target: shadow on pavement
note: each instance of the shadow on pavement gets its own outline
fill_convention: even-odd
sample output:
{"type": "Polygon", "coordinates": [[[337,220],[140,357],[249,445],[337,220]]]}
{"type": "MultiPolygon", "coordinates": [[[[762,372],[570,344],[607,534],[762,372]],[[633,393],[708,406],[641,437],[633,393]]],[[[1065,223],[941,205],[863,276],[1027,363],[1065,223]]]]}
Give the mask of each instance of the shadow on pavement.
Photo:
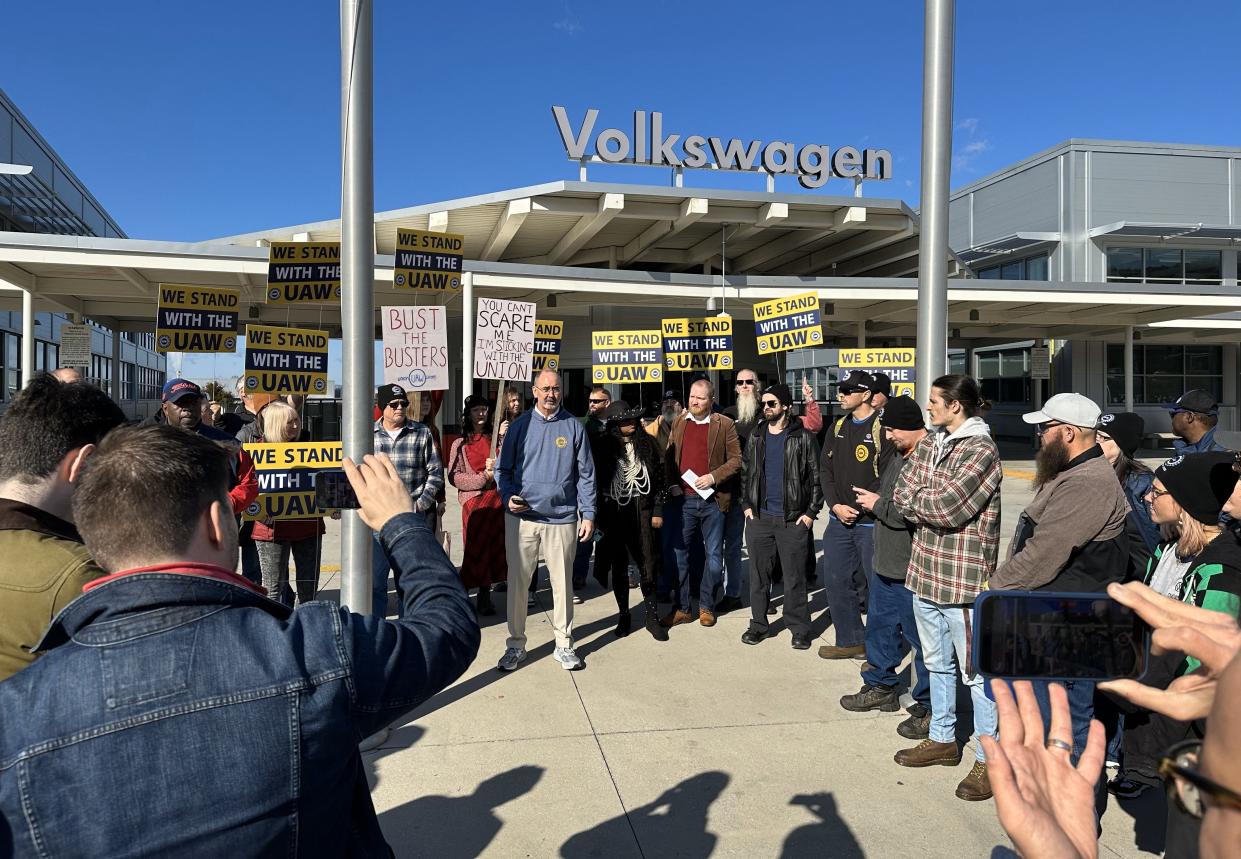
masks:
{"type": "Polygon", "coordinates": [[[397,856],[434,856],[443,859],[453,859],[479,856],[503,828],[503,822],[495,812],[497,808],[513,801],[532,790],[543,776],[544,768],[525,764],[492,777],[481,783],[470,796],[454,797],[435,795],[422,797],[382,813],[379,818],[385,837],[397,856]]]}
{"type": "Polygon", "coordinates": [[[627,855],[619,845],[637,842],[643,855],[682,859],[707,859],[715,849],[718,837],[707,829],[709,807],[720,796],[730,782],[730,777],[723,772],[709,771],[691,777],[663,793],[651,803],[615,817],[594,828],[573,836],[561,847],[560,856],[566,859],[627,855]]]}
{"type": "Polygon", "coordinates": [[[802,859],[806,857],[830,855],[834,859],[864,859],[865,855],[848,826],[838,815],[833,795],[827,791],[814,794],[794,796],[788,804],[803,806],[819,817],[818,821],[801,826],[789,833],[786,838],[780,855],[782,859],[802,859]]]}
{"type": "MultiPolygon", "coordinates": [[[[1120,800],[1112,798],[1112,803],[1133,819],[1135,824],[1134,839],[1135,845],[1139,851],[1158,855],[1163,853],[1166,841],[1167,803],[1165,791],[1157,787],[1146,791],[1136,798],[1120,800]]],[[[1106,773],[1100,777],[1107,778],[1106,773]]]]}

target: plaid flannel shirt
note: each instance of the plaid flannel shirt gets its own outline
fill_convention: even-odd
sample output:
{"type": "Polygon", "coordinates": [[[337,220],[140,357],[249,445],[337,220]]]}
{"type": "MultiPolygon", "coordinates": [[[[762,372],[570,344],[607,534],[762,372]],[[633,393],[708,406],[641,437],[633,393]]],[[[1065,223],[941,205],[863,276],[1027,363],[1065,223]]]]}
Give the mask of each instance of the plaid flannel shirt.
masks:
{"type": "Polygon", "coordinates": [[[949,441],[943,454],[936,460],[936,447],[933,433],[919,442],[902,472],[892,498],[906,519],[916,524],[906,585],[916,595],[932,602],[949,605],[972,604],[994,570],[998,561],[1002,467],[996,444],[988,435],[971,435],[949,441]]]}
{"type": "Polygon", "coordinates": [[[374,423],[374,450],[376,454],[385,453],[392,461],[401,480],[414,499],[416,510],[421,513],[433,509],[436,505],[436,496],[443,489],[444,483],[443,465],[434,444],[430,431],[424,424],[409,420],[394,440],[383,427],[381,419],[374,423]]]}

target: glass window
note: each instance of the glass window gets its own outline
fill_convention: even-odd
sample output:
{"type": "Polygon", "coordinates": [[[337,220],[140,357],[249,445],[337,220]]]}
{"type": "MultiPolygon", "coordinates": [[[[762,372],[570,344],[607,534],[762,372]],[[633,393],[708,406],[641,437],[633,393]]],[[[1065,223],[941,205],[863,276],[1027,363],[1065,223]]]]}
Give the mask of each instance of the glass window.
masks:
{"type": "Polygon", "coordinates": [[[995,402],[1020,403],[1029,403],[1031,392],[1029,373],[1029,348],[1017,348],[981,353],[977,355],[979,380],[985,397],[995,402]]]}
{"type": "Polygon", "coordinates": [[[1025,269],[1023,261],[1020,260],[1004,264],[1001,269],[1001,279],[1006,280],[1020,280],[1024,279],[1024,273],[1025,269]]]}
{"type": "Polygon", "coordinates": [[[8,333],[4,335],[5,345],[5,365],[7,380],[8,398],[11,399],[20,389],[20,335],[8,333]]]}
{"type": "Polygon", "coordinates": [[[1145,278],[1147,282],[1164,283],[1183,283],[1182,253],[1181,249],[1147,248],[1145,252],[1145,278]]]}
{"type": "Polygon", "coordinates": [[[1048,280],[1049,265],[1049,256],[1045,254],[1026,259],[1026,279],[1034,281],[1044,281],[1048,280]]]}
{"type": "Polygon", "coordinates": [[[980,279],[1001,279],[1001,271],[999,266],[995,266],[980,270],[979,275],[980,279]]]}
{"type": "Polygon", "coordinates": [[[95,206],[86,200],[83,207],[83,218],[92,232],[92,235],[99,236],[104,236],[106,229],[106,223],[104,217],[95,206]]]}
{"type": "Polygon", "coordinates": [[[1143,254],[1141,248],[1108,248],[1106,252],[1107,256],[1107,280],[1112,281],[1140,281],[1143,277],[1143,254]]]}
{"type": "MultiPolygon", "coordinates": [[[[1222,348],[1218,346],[1160,346],[1134,344],[1134,393],[1136,404],[1152,405],[1173,402],[1187,390],[1199,388],[1209,391],[1217,400],[1222,398],[1223,385],[1222,366],[1222,348]]],[[[1124,402],[1123,344],[1109,344],[1107,348],[1107,394],[1110,405],[1120,405],[1124,402]]]]}
{"type": "Polygon", "coordinates": [[[1222,251],[1185,250],[1184,253],[1185,281],[1209,284],[1220,284],[1222,280],[1222,251]]]}
{"type": "Polygon", "coordinates": [[[76,216],[81,216],[83,201],[82,193],[75,183],[58,166],[55,170],[55,179],[54,190],[56,195],[67,208],[76,216]]]}
{"type": "Polygon", "coordinates": [[[13,122],[13,163],[33,166],[33,174],[43,181],[50,189],[53,185],[53,162],[51,158],[34,140],[17,121],[13,122]]]}
{"type": "Polygon", "coordinates": [[[12,163],[12,131],[13,121],[11,115],[4,107],[0,106],[0,162],[12,163]]]}

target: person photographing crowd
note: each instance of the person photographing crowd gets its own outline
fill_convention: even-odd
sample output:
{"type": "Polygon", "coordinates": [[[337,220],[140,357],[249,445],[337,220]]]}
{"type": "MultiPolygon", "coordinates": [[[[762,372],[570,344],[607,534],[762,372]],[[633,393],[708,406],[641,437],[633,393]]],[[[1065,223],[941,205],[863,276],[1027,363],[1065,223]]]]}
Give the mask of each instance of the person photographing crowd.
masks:
{"type": "Polygon", "coordinates": [[[327,602],[312,602],[293,611],[233,571],[237,562],[237,527],[228,493],[231,454],[210,439],[169,426],[141,426],[110,431],[82,467],[73,498],[73,515],[89,552],[108,575],[87,585],[85,593],[60,612],[37,646],[39,660],[0,685],[0,842],[15,855],[172,855],[391,855],[377,820],[358,743],[457,679],[475,658],[481,637],[473,609],[453,567],[412,499],[393,461],[383,454],[343,464],[359,501],[361,518],[373,530],[400,580],[404,603],[400,621],[364,616],[327,602]]]}

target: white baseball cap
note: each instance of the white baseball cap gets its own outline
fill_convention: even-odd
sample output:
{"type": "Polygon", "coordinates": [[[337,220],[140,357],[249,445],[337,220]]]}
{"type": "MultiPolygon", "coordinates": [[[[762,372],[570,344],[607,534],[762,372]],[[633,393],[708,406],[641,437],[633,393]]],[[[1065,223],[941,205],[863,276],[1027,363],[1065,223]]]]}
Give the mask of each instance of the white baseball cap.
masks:
{"type": "Polygon", "coordinates": [[[1041,410],[1025,414],[1022,419],[1029,424],[1039,424],[1051,421],[1089,429],[1096,428],[1101,414],[1101,409],[1094,401],[1078,393],[1061,393],[1048,399],[1041,410]]]}

